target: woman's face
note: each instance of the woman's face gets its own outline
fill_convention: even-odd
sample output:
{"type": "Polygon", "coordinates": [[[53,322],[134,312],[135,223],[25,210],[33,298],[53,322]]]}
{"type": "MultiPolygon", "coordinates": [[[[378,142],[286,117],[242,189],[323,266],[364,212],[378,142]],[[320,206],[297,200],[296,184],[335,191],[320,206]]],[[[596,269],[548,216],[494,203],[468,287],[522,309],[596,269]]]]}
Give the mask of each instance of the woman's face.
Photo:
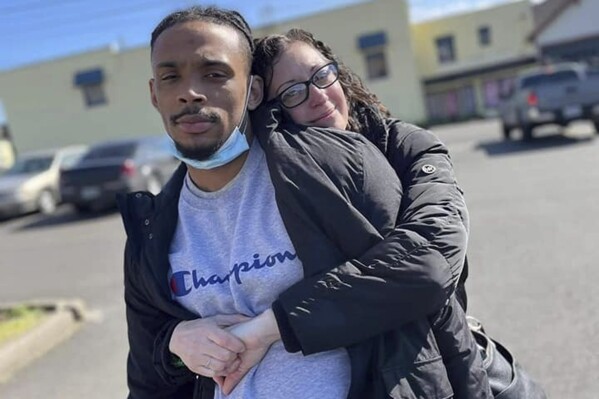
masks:
{"type": "MultiPolygon", "coordinates": [[[[308,126],[327,127],[332,127],[340,129],[346,129],[348,124],[348,109],[347,102],[339,81],[323,89],[319,88],[313,84],[308,85],[308,98],[301,104],[292,108],[284,108],[294,122],[308,126]]],[[[311,46],[303,42],[293,42],[281,54],[278,60],[273,67],[273,77],[267,94],[269,100],[278,96],[287,89],[295,84],[308,81],[317,73],[316,80],[322,72],[316,72],[330,62],[321,53],[311,46]]]]}

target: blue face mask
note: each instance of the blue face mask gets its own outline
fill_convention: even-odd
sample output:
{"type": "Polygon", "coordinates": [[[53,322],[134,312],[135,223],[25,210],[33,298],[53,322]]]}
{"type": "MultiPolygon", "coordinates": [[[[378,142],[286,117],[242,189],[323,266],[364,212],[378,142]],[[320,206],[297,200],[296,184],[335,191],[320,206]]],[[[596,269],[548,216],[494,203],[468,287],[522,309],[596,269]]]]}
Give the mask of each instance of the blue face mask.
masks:
{"type": "Polygon", "coordinates": [[[167,135],[169,143],[169,150],[171,154],[189,166],[195,169],[207,170],[216,168],[229,163],[250,149],[245,133],[244,133],[248,123],[247,108],[253,77],[254,76],[250,76],[249,84],[244,106],[244,111],[241,119],[241,123],[235,128],[228,138],[219,148],[216,152],[207,159],[203,160],[190,159],[184,156],[176,147],[175,143],[169,135],[167,135]]]}

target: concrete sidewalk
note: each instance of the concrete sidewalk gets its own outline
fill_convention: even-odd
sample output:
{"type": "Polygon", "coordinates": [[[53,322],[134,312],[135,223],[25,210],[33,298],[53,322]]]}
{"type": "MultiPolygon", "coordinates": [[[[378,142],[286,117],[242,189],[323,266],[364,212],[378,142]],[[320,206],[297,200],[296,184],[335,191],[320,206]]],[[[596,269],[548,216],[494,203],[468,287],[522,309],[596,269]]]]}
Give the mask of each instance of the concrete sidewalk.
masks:
{"type": "Polygon", "coordinates": [[[32,329],[0,345],[0,383],[6,382],[18,371],[46,353],[51,349],[73,335],[81,326],[86,318],[87,311],[82,300],[38,300],[16,303],[0,304],[0,309],[7,309],[22,306],[41,309],[48,314],[43,321],[32,329]]]}

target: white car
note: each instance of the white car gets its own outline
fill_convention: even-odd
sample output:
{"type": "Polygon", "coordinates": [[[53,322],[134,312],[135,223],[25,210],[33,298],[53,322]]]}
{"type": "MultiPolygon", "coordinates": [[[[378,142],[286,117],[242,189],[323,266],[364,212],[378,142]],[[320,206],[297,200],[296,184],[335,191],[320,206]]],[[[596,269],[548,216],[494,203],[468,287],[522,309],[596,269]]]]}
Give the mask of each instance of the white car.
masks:
{"type": "Polygon", "coordinates": [[[31,212],[39,211],[45,214],[52,214],[61,201],[59,188],[60,170],[75,165],[88,148],[84,146],[70,146],[58,149],[38,151],[20,154],[12,167],[0,175],[0,218],[8,218],[31,212]]]}

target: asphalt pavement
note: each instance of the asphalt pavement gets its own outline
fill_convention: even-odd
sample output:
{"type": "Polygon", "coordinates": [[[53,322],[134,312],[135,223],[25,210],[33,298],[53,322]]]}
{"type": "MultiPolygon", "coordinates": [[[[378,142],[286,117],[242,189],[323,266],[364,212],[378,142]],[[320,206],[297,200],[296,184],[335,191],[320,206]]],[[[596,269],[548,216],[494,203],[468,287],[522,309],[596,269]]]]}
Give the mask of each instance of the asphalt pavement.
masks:
{"type": "MultiPolygon", "coordinates": [[[[579,124],[563,135],[551,129],[544,129],[532,143],[502,141],[499,124],[492,119],[437,127],[433,129],[449,147],[460,184],[465,191],[471,219],[469,298],[469,313],[479,318],[490,334],[509,347],[526,369],[544,385],[550,398],[595,399],[598,391],[599,348],[599,290],[594,286],[599,279],[598,257],[599,249],[599,138],[588,124],[579,124]]],[[[64,206],[54,216],[33,215],[0,223],[0,302],[54,298],[81,298],[93,312],[93,317],[71,338],[0,386],[0,399],[80,399],[124,398],[126,394],[125,365],[127,351],[122,282],[122,252],[125,238],[119,216],[115,212],[82,218],[64,206]]]]}

